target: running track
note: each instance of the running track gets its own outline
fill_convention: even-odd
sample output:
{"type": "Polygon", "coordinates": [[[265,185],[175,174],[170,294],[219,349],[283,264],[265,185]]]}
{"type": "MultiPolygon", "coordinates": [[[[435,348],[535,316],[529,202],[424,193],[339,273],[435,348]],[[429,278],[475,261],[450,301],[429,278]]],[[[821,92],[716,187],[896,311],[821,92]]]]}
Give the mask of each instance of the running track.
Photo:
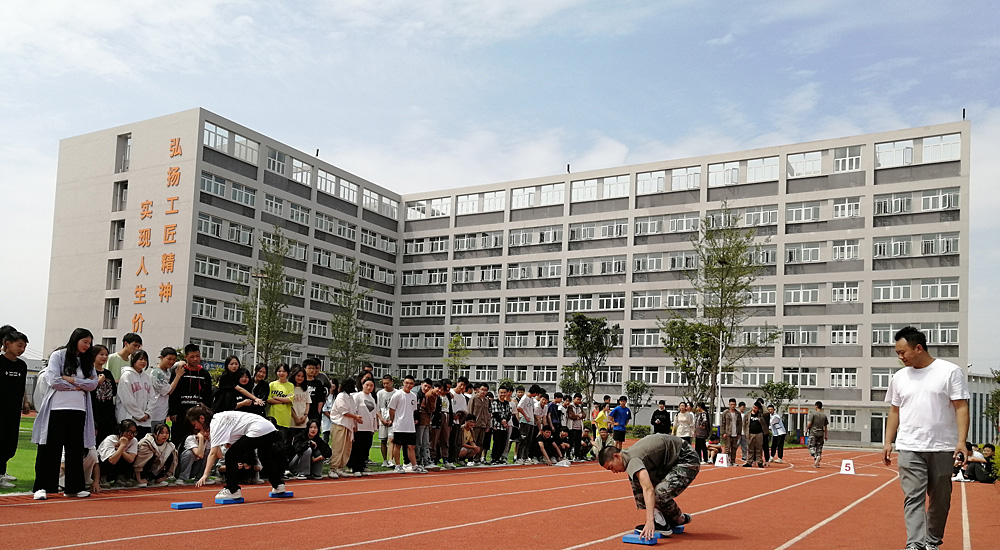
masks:
{"type": "MultiPolygon", "coordinates": [[[[388,474],[342,480],[290,482],[294,499],[268,499],[268,486],[245,486],[243,505],[217,506],[212,499],[219,486],[109,491],[81,501],[56,496],[43,503],[24,496],[0,498],[0,538],[6,550],[26,548],[204,548],[223,541],[226,547],[243,549],[292,547],[330,550],[344,548],[519,548],[566,550],[637,547],[621,544],[620,536],[640,521],[624,474],[612,474],[591,463],[561,469],[544,466],[466,469],[426,474],[388,474]],[[201,510],[171,511],[170,502],[195,500],[206,503],[201,510]]],[[[677,501],[694,519],[687,532],[659,543],[660,547],[681,545],[691,549],[894,549],[906,545],[896,469],[883,466],[877,453],[865,450],[826,450],[823,467],[816,470],[804,448],[786,452],[787,464],[761,469],[704,467],[696,480],[677,501]],[[839,475],[840,460],[854,459],[859,475],[839,475]]],[[[944,548],[989,550],[1000,545],[1000,494],[996,486],[956,483],[944,548]]]]}

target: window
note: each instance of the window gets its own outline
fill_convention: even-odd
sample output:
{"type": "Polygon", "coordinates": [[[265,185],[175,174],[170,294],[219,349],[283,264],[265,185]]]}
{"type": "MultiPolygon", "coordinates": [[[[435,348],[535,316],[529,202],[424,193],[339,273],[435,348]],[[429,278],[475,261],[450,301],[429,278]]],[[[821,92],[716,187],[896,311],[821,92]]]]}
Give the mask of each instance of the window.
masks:
{"type": "Polygon", "coordinates": [[[535,330],[535,347],[540,348],[554,348],[559,347],[559,330],[535,330]]]}
{"type": "Polygon", "coordinates": [[[362,228],[360,238],[361,244],[372,248],[376,248],[378,243],[378,235],[374,232],[367,229],[362,228]]]}
{"type": "Polygon", "coordinates": [[[321,283],[313,282],[312,281],[310,291],[310,299],[329,303],[331,295],[330,294],[331,290],[329,286],[321,283]]]}
{"type": "Polygon", "coordinates": [[[640,380],[645,382],[648,384],[658,384],[658,375],[659,367],[655,366],[648,366],[644,367],[630,367],[629,380],[640,380]]]}
{"type": "Polygon", "coordinates": [[[121,258],[108,260],[106,290],[114,290],[119,289],[122,277],[123,261],[121,258]]]}
{"type": "Polygon", "coordinates": [[[841,172],[856,171],[861,169],[861,145],[857,146],[852,146],[837,148],[834,149],[834,172],[841,172]]]}
{"type": "Polygon", "coordinates": [[[124,211],[127,207],[128,183],[127,181],[114,182],[113,191],[113,197],[112,212],[117,212],[124,211]]]}
{"type": "Polygon", "coordinates": [[[596,259],[595,264],[600,263],[600,274],[622,274],[626,273],[626,267],[627,263],[626,256],[622,255],[623,256],[604,257],[596,259]]]}
{"type": "Polygon", "coordinates": [[[477,238],[476,234],[461,234],[454,237],[454,250],[458,251],[473,250],[477,248],[477,238]]]}
{"type": "Polygon", "coordinates": [[[620,384],[622,381],[622,366],[609,366],[604,370],[597,372],[597,380],[599,384],[620,384]]]}
{"type": "Polygon", "coordinates": [[[856,217],[860,216],[860,197],[851,197],[849,198],[844,198],[834,199],[833,214],[834,218],[856,217]]]}
{"type": "Polygon", "coordinates": [[[633,270],[635,273],[663,271],[663,255],[659,253],[652,253],[650,254],[636,254],[633,258],[633,270]]]}
{"type": "Polygon", "coordinates": [[[302,333],[305,320],[303,316],[289,313],[281,313],[283,328],[286,332],[301,334],[302,333]]]}
{"type": "Polygon", "coordinates": [[[429,237],[429,247],[431,253],[444,252],[448,250],[448,236],[439,236],[437,237],[429,237]]]}
{"type": "MultiPolygon", "coordinates": [[[[653,216],[649,217],[637,217],[635,220],[635,233],[637,236],[642,235],[649,235],[662,233],[664,226],[664,216],[653,216]]],[[[672,223],[670,227],[674,227],[672,223]]]]}
{"type": "Polygon", "coordinates": [[[427,278],[428,284],[433,285],[437,285],[446,284],[448,279],[448,272],[447,268],[440,268],[438,269],[431,269],[427,270],[427,278]]]}
{"type": "Polygon", "coordinates": [[[571,224],[569,228],[569,241],[575,241],[590,240],[595,238],[597,225],[594,221],[587,223],[583,223],[571,224]]]}
{"type": "Polygon", "coordinates": [[[558,367],[554,366],[535,366],[532,373],[534,383],[535,382],[557,382],[557,371],[558,367]]]}
{"type": "Polygon", "coordinates": [[[308,246],[304,243],[299,242],[288,238],[287,243],[289,248],[286,256],[289,258],[301,261],[306,261],[308,254],[308,246]]]}
{"type": "Polygon", "coordinates": [[[245,245],[252,245],[253,241],[253,228],[248,226],[232,222],[229,222],[228,227],[228,240],[234,242],[245,245]]]}
{"type": "Polygon", "coordinates": [[[616,220],[610,220],[599,222],[601,238],[611,238],[627,236],[628,223],[628,219],[618,219],[616,220]]]}
{"type": "Polygon", "coordinates": [[[556,312],[560,310],[560,303],[561,301],[559,296],[546,296],[542,297],[538,297],[536,301],[536,310],[539,312],[556,312]]]}
{"type": "Polygon", "coordinates": [[[500,298],[492,298],[488,299],[480,299],[478,308],[479,314],[499,314],[501,311],[501,305],[500,298]]]}
{"type": "Polygon", "coordinates": [[[750,305],[776,305],[776,285],[766,285],[764,286],[754,286],[750,287],[750,305]]]}
{"type": "Polygon", "coordinates": [[[561,225],[557,226],[550,226],[533,229],[538,232],[538,244],[562,243],[563,229],[561,225]]]}
{"type": "Polygon", "coordinates": [[[409,255],[426,253],[426,241],[423,239],[408,239],[404,241],[404,254],[409,255]]]}
{"type": "Polygon", "coordinates": [[[502,271],[503,267],[502,264],[495,264],[493,265],[488,265],[480,266],[479,271],[479,280],[482,282],[497,282],[502,281],[502,271]]]}
{"type": "Polygon", "coordinates": [[[353,204],[357,204],[357,198],[358,186],[341,178],[339,180],[339,196],[340,198],[353,204]]]}
{"type": "Polygon", "coordinates": [[[231,188],[231,199],[235,202],[243,204],[250,207],[255,207],[255,200],[256,190],[234,182],[230,182],[231,188]]]}
{"type": "Polygon", "coordinates": [[[446,303],[443,299],[438,301],[430,301],[426,302],[425,307],[425,316],[444,316],[446,313],[446,303]]]}
{"type": "Polygon", "coordinates": [[[265,198],[264,211],[281,217],[283,214],[283,207],[284,203],[283,199],[273,196],[269,194],[265,194],[265,198]]]}
{"type": "Polygon", "coordinates": [[[424,336],[424,347],[432,349],[439,348],[443,348],[445,345],[445,337],[444,333],[426,333],[424,336]]]}
{"type": "Polygon", "coordinates": [[[381,197],[378,193],[368,189],[362,189],[362,207],[369,210],[377,212],[379,208],[381,197]]]}
{"type": "Polygon", "coordinates": [[[233,133],[234,143],[234,156],[252,165],[257,166],[259,153],[260,144],[243,136],[233,133]]]}
{"type": "Polygon", "coordinates": [[[854,345],[858,344],[858,325],[833,325],[831,329],[831,345],[854,345]]]}
{"type": "Polygon", "coordinates": [[[300,183],[308,186],[311,182],[312,166],[294,158],[292,158],[292,175],[291,179],[300,183]]]}
{"type": "Polygon", "coordinates": [[[660,169],[660,171],[637,173],[636,177],[637,195],[660,193],[665,191],[666,171],[660,169]]]}
{"type": "Polygon", "coordinates": [[[770,383],[774,382],[775,374],[773,368],[761,367],[745,367],[742,369],[742,383],[746,386],[757,387],[766,383],[770,383]]]}
{"type": "Polygon", "coordinates": [[[750,207],[745,210],[743,219],[746,227],[757,226],[776,225],[778,222],[778,209],[777,205],[769,205],[765,206],[750,207]]]}
{"type": "Polygon", "coordinates": [[[285,276],[283,283],[283,293],[290,296],[303,297],[305,296],[305,280],[300,278],[285,276]]]}
{"type": "Polygon", "coordinates": [[[219,151],[226,152],[229,138],[229,132],[225,129],[206,121],[205,123],[203,137],[203,144],[219,151]]]}
{"type": "Polygon", "coordinates": [[[632,309],[659,309],[661,306],[662,294],[658,291],[636,291],[632,293],[632,309]]]}
{"type": "Polygon", "coordinates": [[[421,315],[422,302],[401,302],[401,317],[417,317],[421,315]]]}
{"type": "Polygon", "coordinates": [[[820,202],[815,201],[813,202],[789,203],[786,207],[786,222],[803,222],[816,221],[820,219],[820,202]]]}
{"type": "Polygon", "coordinates": [[[958,323],[922,323],[919,329],[926,334],[929,345],[955,345],[959,343],[958,323]]]}
{"type": "Polygon", "coordinates": [[[400,348],[405,349],[416,349],[420,347],[420,333],[400,333],[400,348]]]}
{"type": "Polygon", "coordinates": [[[906,140],[904,141],[881,143],[875,145],[876,163],[876,169],[887,168],[912,164],[913,150],[913,140],[906,140]]]}
{"type": "Polygon", "coordinates": [[[614,293],[599,294],[598,307],[599,310],[623,310],[625,306],[625,292],[616,292],[614,293]]]}
{"type": "Polygon", "coordinates": [[[858,386],[858,368],[852,367],[834,367],[830,369],[831,377],[831,387],[853,388],[858,386]]]}
{"type": "Polygon", "coordinates": [[[700,187],[701,166],[695,167],[673,169],[671,172],[671,190],[677,190],[696,189],[700,187]]]}
{"type": "Polygon", "coordinates": [[[667,366],[664,370],[664,385],[685,385],[687,382],[687,376],[681,373],[677,367],[667,366]]]}
{"type": "Polygon", "coordinates": [[[729,162],[727,163],[713,164],[708,166],[709,176],[709,187],[717,187],[737,184],[739,176],[739,162],[729,162]]]}
{"type": "Polygon", "coordinates": [[[536,187],[528,187],[524,188],[511,189],[511,209],[519,209],[528,208],[536,206],[536,187]]]}
{"type": "Polygon", "coordinates": [[[197,228],[198,232],[217,237],[221,237],[221,233],[222,219],[203,213],[199,213],[197,228]]]}
{"type": "Polygon", "coordinates": [[[820,262],[820,249],[818,243],[800,243],[786,245],[785,252],[786,256],[785,261],[790,264],[795,263],[820,262]]]}
{"type": "Polygon", "coordinates": [[[195,256],[195,273],[205,276],[219,279],[221,271],[221,260],[215,258],[211,258],[200,254],[195,256]]]}
{"type": "Polygon", "coordinates": [[[578,202],[596,200],[598,196],[598,180],[596,179],[577,181],[571,182],[571,202],[578,202]]]}
{"type": "Polygon", "coordinates": [[[453,268],[453,282],[457,284],[462,283],[470,283],[475,282],[476,266],[467,266],[465,267],[457,267],[453,268]]]}
{"type": "Polygon", "coordinates": [[[778,156],[765,158],[753,159],[747,161],[747,183],[753,183],[777,180],[779,176],[778,165],[778,156]]]}
{"type": "Polygon", "coordinates": [[[787,176],[791,178],[817,175],[821,174],[821,152],[817,152],[801,153],[788,155],[787,160],[787,176]]]}
{"type": "Polygon", "coordinates": [[[896,257],[909,256],[912,252],[912,238],[909,236],[899,236],[890,238],[881,238],[873,240],[873,257],[877,258],[891,256],[896,257]]]}
{"type": "Polygon", "coordinates": [[[834,261],[849,260],[856,260],[860,258],[860,248],[858,239],[850,239],[846,240],[834,240],[832,243],[832,253],[834,261]]]}
{"type": "Polygon", "coordinates": [[[201,190],[214,195],[225,198],[226,196],[226,180],[223,178],[204,171],[201,173],[200,186],[201,190]]]}
{"type": "Polygon", "coordinates": [[[729,228],[737,226],[739,214],[735,211],[731,211],[726,214],[719,210],[708,211],[704,222],[711,228],[729,228]]]}
{"type": "Polygon", "coordinates": [[[807,345],[816,345],[817,340],[818,326],[788,326],[783,328],[783,344],[788,346],[807,345]]]}
{"type": "Polygon", "coordinates": [[[521,298],[507,298],[506,303],[506,313],[528,313],[530,309],[530,298],[526,297],[521,298]]]}
{"type": "Polygon", "coordinates": [[[459,215],[477,213],[478,211],[479,194],[471,194],[469,195],[459,195],[457,198],[457,203],[456,214],[459,215]]]}
{"type": "Polygon", "coordinates": [[[955,160],[959,160],[961,153],[961,141],[960,134],[952,134],[948,135],[925,137],[922,141],[923,148],[922,155],[922,159],[923,163],[955,160]]]}
{"type": "Polygon", "coordinates": [[[818,385],[818,380],[817,369],[813,368],[786,367],[782,369],[782,375],[783,381],[793,386],[800,387],[814,387],[818,385]]]}
{"type": "Polygon", "coordinates": [[[622,175],[603,178],[601,189],[601,198],[605,199],[621,197],[627,197],[629,193],[629,181],[630,179],[628,175],[622,175]]]}
{"type": "Polygon", "coordinates": [[[959,192],[959,188],[950,188],[946,189],[939,189],[923,191],[921,201],[921,209],[924,211],[931,211],[951,209],[956,209],[960,207],[959,192]]]}
{"type": "Polygon", "coordinates": [[[956,232],[952,233],[944,233],[924,235],[921,238],[921,255],[932,255],[955,254],[959,253],[959,234],[956,232]]]}
{"type": "Polygon", "coordinates": [[[630,343],[631,347],[657,347],[660,343],[660,330],[657,328],[649,328],[647,329],[631,329],[631,336],[630,343]]]}
{"type": "Polygon", "coordinates": [[[693,251],[684,251],[680,252],[672,252],[668,254],[667,263],[668,270],[681,270],[696,269],[698,261],[697,253],[693,251]]]}
{"type": "Polygon", "coordinates": [[[892,368],[872,368],[871,377],[871,385],[872,389],[887,389],[890,381],[892,377],[898,369],[892,368]]]}
{"type": "Polygon", "coordinates": [[[593,296],[588,294],[589,295],[567,295],[566,300],[566,309],[567,313],[591,311],[593,308],[593,296]]]}
{"type": "Polygon", "coordinates": [[[873,301],[891,301],[910,300],[911,296],[911,280],[886,280],[884,281],[873,281],[873,301]]]}
{"type": "Polygon", "coordinates": [[[293,203],[289,203],[289,219],[295,222],[305,225],[309,225],[310,209],[306,207],[293,203]]]}
{"type": "Polygon", "coordinates": [[[859,282],[834,282],[831,286],[831,298],[833,303],[842,302],[855,302],[859,301],[859,282]]]}
{"type": "Polygon", "coordinates": [[[784,300],[785,304],[793,304],[816,303],[819,301],[818,290],[818,284],[799,284],[795,285],[784,285],[784,300]]]}
{"type": "Polygon", "coordinates": [[[391,347],[392,334],[388,332],[378,331],[373,331],[372,336],[372,346],[376,347],[387,348],[391,347]]]}
{"type": "Polygon", "coordinates": [[[357,227],[356,225],[342,220],[337,220],[337,235],[343,238],[353,241],[356,239],[356,231],[357,227]]]}
{"type": "Polygon", "coordinates": [[[844,409],[830,409],[830,421],[829,430],[841,430],[843,431],[856,429],[856,410],[844,409]]]}
{"type": "Polygon", "coordinates": [[[959,296],[959,281],[958,277],[944,278],[921,279],[921,299],[957,299],[959,296]]]}
{"type": "Polygon", "coordinates": [[[483,212],[502,211],[505,209],[505,191],[497,191],[493,192],[483,193],[483,212]]]}
{"type": "Polygon", "coordinates": [[[285,172],[286,156],[285,154],[270,148],[267,148],[267,164],[266,166],[268,170],[283,175],[285,172]]]}
{"type": "Polygon", "coordinates": [[[469,315],[473,314],[473,307],[474,305],[473,300],[469,299],[470,300],[452,300],[452,315],[469,315]]]}
{"type": "Polygon", "coordinates": [[[697,295],[696,291],[688,289],[684,289],[680,290],[667,290],[667,303],[666,307],[671,309],[688,308],[692,308],[697,306],[697,295]]]}
{"type": "Polygon", "coordinates": [[[192,297],[192,316],[206,318],[215,318],[217,315],[217,301],[196,296],[192,297]]]}
{"type": "Polygon", "coordinates": [[[893,193],[895,194],[877,195],[874,198],[874,215],[887,215],[908,213],[912,211],[912,201],[910,193],[893,193]]]}
{"type": "Polygon", "coordinates": [[[499,248],[503,248],[503,231],[480,232],[480,247],[484,249],[499,248]]]}
{"type": "Polygon", "coordinates": [[[317,189],[329,195],[335,195],[336,176],[321,169],[317,169],[317,189]]]}
{"type": "Polygon", "coordinates": [[[528,331],[509,332],[505,332],[504,348],[524,348],[528,347],[528,331]]]}
{"type": "Polygon", "coordinates": [[[545,205],[564,204],[564,183],[558,183],[556,184],[544,185],[541,187],[540,200],[540,205],[545,205]]]}
{"type": "Polygon", "coordinates": [[[238,304],[231,302],[223,302],[223,320],[234,323],[242,324],[244,316],[242,308],[238,304]]]}
{"type": "Polygon", "coordinates": [[[513,247],[520,246],[527,246],[533,244],[534,230],[530,228],[525,229],[511,229],[508,235],[509,246],[513,247]]]}

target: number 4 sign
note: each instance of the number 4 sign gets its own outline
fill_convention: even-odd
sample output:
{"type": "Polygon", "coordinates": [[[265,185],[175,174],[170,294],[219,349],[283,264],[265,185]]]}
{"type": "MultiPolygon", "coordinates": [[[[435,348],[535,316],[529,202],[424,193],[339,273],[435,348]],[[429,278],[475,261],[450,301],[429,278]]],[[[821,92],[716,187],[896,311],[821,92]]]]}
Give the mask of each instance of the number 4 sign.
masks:
{"type": "Polygon", "coordinates": [[[842,463],[841,469],[839,473],[842,474],[848,474],[852,475],[856,474],[854,465],[853,460],[843,460],[842,463]]]}

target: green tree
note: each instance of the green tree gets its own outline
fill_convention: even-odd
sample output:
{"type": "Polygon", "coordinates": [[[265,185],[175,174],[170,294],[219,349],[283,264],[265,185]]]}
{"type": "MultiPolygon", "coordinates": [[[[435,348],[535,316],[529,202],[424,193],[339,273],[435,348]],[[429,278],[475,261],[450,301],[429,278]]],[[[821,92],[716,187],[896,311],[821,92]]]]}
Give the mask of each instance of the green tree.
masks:
{"type": "Polygon", "coordinates": [[[334,294],[332,302],[336,307],[336,312],[331,316],[330,323],[332,340],[328,350],[335,375],[341,378],[346,376],[354,377],[360,374],[363,366],[370,361],[371,343],[371,331],[364,317],[364,303],[371,299],[371,289],[361,285],[358,267],[352,260],[352,266],[345,280],[341,281],[338,289],[334,294]]]}
{"type": "Polygon", "coordinates": [[[577,373],[572,368],[568,369],[564,368],[559,385],[559,390],[565,395],[569,395],[571,400],[574,394],[579,393],[584,394],[586,390],[586,385],[577,375],[577,373]]]}
{"type": "Polygon", "coordinates": [[[587,403],[592,405],[596,388],[598,376],[606,362],[607,356],[613,348],[613,344],[616,338],[620,338],[621,329],[619,325],[609,325],[606,318],[593,318],[581,313],[574,313],[566,323],[566,346],[575,352],[577,359],[571,366],[564,368],[564,372],[568,372],[575,376],[584,386],[587,403]]]}
{"type": "Polygon", "coordinates": [[[786,382],[775,382],[771,381],[763,384],[757,389],[748,392],[748,396],[755,399],[760,398],[764,400],[765,406],[770,405],[774,405],[776,414],[782,414],[785,404],[797,399],[799,392],[798,388],[786,382]]]}
{"type": "Polygon", "coordinates": [[[451,339],[448,344],[447,355],[443,360],[444,365],[448,372],[447,376],[454,381],[459,377],[461,371],[468,366],[468,359],[470,352],[460,331],[460,327],[456,326],[451,339]]]}
{"type": "Polygon", "coordinates": [[[290,303],[290,298],[285,292],[284,258],[288,255],[290,247],[288,241],[276,225],[270,235],[265,234],[260,237],[262,258],[259,262],[248,292],[242,295],[237,304],[243,316],[243,324],[233,332],[242,337],[245,346],[252,347],[256,344],[254,363],[261,362],[273,366],[280,362],[280,358],[295,350],[302,341],[302,330],[291,330],[286,320],[284,312],[290,303]]]}
{"type": "Polygon", "coordinates": [[[629,406],[633,410],[632,423],[634,426],[636,417],[641,409],[648,407],[652,404],[653,390],[651,386],[646,382],[642,380],[627,380],[624,386],[625,395],[628,399],[629,406]]]}
{"type": "MultiPolygon", "coordinates": [[[[984,409],[984,415],[990,424],[996,427],[1000,427],[1000,388],[995,388],[988,395],[986,405],[984,409]]],[[[1000,370],[991,369],[991,372],[995,378],[996,382],[1000,385],[1000,370]]],[[[995,439],[995,443],[1000,444],[1000,434],[995,439]]],[[[997,462],[998,473],[1000,471],[1000,462],[997,462]]]]}
{"type": "Polygon", "coordinates": [[[699,316],[695,321],[678,317],[658,323],[664,333],[665,351],[677,358],[667,347],[676,353],[681,346],[691,346],[690,350],[681,354],[688,359],[678,364],[685,376],[696,379],[688,382],[695,401],[714,402],[719,390],[719,374],[733,372],[771,346],[778,336],[778,332],[765,324],[755,331],[744,330],[743,323],[754,313],[749,309],[752,299],[751,285],[766,271],[760,261],[762,245],[767,244],[769,239],[758,240],[754,227],[740,227],[742,216],[724,201],[719,211],[709,213],[700,221],[697,234],[692,238],[694,261],[685,274],[699,298],[699,316]],[[706,353],[711,339],[715,352],[710,355],[706,353]],[[695,328],[670,322],[695,323],[695,328]]]}

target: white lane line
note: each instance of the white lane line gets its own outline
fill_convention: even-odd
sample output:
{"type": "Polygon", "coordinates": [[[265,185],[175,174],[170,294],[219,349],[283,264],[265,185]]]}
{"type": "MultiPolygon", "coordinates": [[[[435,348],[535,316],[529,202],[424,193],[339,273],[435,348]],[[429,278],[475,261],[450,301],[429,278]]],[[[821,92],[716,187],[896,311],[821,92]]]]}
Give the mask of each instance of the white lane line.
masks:
{"type": "Polygon", "coordinates": [[[963,550],[971,550],[972,546],[971,543],[971,537],[968,511],[966,487],[965,483],[961,483],[962,509],[963,539],[963,550]]]}
{"type": "Polygon", "coordinates": [[[833,521],[845,513],[874,495],[883,489],[896,481],[896,479],[891,479],[866,495],[856,500],[829,517],[811,527],[797,536],[774,550],[784,550],[799,542],[812,533],[833,521]]]}
{"type": "MultiPolygon", "coordinates": [[[[140,539],[175,536],[228,530],[282,524],[353,515],[396,510],[457,502],[466,502],[470,500],[512,496],[523,494],[537,494],[537,488],[528,490],[477,496],[465,496],[458,498],[371,509],[359,510],[260,522],[222,526],[182,531],[136,535],[120,538],[83,542],[43,548],[38,550],[52,550],[114,543],[140,539]]],[[[584,483],[560,487],[562,489],[600,485],[621,482],[616,479],[607,481],[584,483]]],[[[625,499],[630,497],[609,498],[608,501],[625,499]]],[[[407,534],[402,536],[412,536],[412,534],[407,534]]]]}
{"type": "MultiPolygon", "coordinates": [[[[296,501],[310,500],[345,497],[406,491],[421,490],[426,489],[426,485],[425,486],[385,488],[347,493],[341,493],[301,497],[295,497],[296,501]]],[[[583,475],[601,472],[573,472],[569,473],[552,474],[495,480],[464,482],[440,485],[436,487],[456,487],[515,481],[540,479],[552,477],[563,477],[583,475]]],[[[51,519],[1,524],[0,527],[6,527],[99,519],[107,517],[107,514],[97,516],[58,518],[51,519]]],[[[164,510],[141,512],[134,512],[129,514],[130,518],[144,515],[171,514],[178,514],[176,510],[168,509],[164,510]]],[[[276,504],[280,501],[271,499],[246,503],[242,506],[276,504]]],[[[203,508],[199,511],[216,510],[222,510],[224,506],[203,508]]],[[[324,484],[290,486],[294,489],[300,487],[320,486],[324,484]]],[[[207,492],[215,492],[214,488],[207,492]]],[[[146,493],[147,497],[152,493],[146,493]]]]}
{"type": "Polygon", "coordinates": [[[417,532],[346,544],[322,548],[318,550],[333,550],[383,542],[407,538],[414,536],[437,533],[443,531],[457,529],[462,529],[471,526],[479,525],[538,514],[573,508],[593,504],[598,504],[633,498],[634,497],[619,497],[581,503],[576,503],[569,505],[498,517],[480,521],[463,523],[455,525],[435,528],[417,532]]]}

